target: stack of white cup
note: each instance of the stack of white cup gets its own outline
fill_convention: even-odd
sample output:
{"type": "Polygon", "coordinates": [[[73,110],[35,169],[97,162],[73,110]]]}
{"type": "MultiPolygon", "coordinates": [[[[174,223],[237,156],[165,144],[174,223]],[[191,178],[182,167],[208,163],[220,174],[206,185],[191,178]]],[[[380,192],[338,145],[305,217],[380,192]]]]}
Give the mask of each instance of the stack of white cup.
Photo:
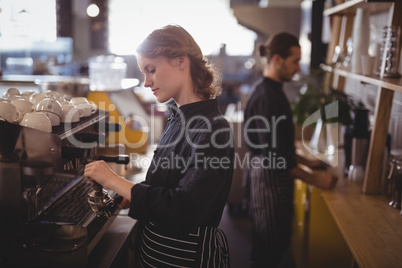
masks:
{"type": "Polygon", "coordinates": [[[97,108],[96,104],[83,97],[73,97],[69,101],[65,95],[55,91],[49,91],[37,93],[30,91],[21,92],[16,88],[9,88],[0,99],[0,120],[5,121],[51,133],[52,127],[60,125],[60,123],[70,123],[79,122],[81,117],[87,117],[96,112],[97,108]]]}

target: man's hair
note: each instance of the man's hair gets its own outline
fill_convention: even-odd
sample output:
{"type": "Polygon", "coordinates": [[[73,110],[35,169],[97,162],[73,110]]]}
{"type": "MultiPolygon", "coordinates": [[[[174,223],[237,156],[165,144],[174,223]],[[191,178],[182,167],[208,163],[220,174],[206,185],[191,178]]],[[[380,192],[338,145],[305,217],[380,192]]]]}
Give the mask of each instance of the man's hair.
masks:
{"type": "Polygon", "coordinates": [[[259,49],[259,53],[261,57],[266,57],[268,63],[270,62],[273,56],[273,55],[277,54],[281,56],[283,58],[287,58],[290,54],[290,49],[295,46],[300,47],[300,45],[297,37],[288,33],[284,32],[275,35],[269,38],[265,44],[260,44],[259,49]]]}

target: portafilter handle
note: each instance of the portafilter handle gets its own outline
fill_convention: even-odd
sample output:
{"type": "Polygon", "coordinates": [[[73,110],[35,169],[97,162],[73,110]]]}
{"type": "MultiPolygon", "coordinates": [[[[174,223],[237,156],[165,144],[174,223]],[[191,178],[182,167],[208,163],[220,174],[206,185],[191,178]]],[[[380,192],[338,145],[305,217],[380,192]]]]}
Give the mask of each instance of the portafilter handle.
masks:
{"type": "Polygon", "coordinates": [[[110,219],[112,214],[110,210],[110,208],[114,206],[114,200],[113,198],[109,196],[107,191],[103,189],[102,185],[96,182],[93,182],[93,191],[90,192],[87,199],[90,207],[95,212],[96,212],[97,217],[104,216],[109,219],[110,219]]]}

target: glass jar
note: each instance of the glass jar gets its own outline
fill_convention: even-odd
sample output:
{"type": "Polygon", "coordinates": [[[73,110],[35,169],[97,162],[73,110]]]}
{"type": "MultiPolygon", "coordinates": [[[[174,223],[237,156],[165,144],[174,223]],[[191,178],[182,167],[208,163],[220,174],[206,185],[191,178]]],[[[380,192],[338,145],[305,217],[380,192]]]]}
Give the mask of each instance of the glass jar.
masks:
{"type": "Polygon", "coordinates": [[[89,60],[89,70],[90,90],[101,91],[117,90],[122,89],[122,79],[126,78],[127,66],[122,57],[117,57],[113,55],[102,55],[94,57],[89,60]]]}
{"type": "Polygon", "coordinates": [[[374,74],[384,77],[399,77],[398,68],[399,55],[400,43],[399,45],[400,39],[400,27],[395,25],[391,26],[384,26],[381,33],[379,42],[380,46],[379,56],[376,61],[375,69],[374,74]]]}
{"type": "Polygon", "coordinates": [[[389,203],[390,206],[397,209],[401,209],[401,202],[402,180],[402,156],[395,156],[391,159],[390,164],[390,171],[388,177],[390,181],[391,196],[391,200],[389,203]]]}

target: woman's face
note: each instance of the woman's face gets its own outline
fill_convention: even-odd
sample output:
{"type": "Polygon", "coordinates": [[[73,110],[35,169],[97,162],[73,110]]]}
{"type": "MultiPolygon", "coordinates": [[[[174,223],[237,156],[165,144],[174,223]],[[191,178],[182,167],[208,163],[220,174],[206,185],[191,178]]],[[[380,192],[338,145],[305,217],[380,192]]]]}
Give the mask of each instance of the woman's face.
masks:
{"type": "Polygon", "coordinates": [[[158,56],[154,58],[149,58],[139,55],[138,58],[138,65],[141,71],[145,77],[144,86],[151,88],[151,89],[157,100],[157,101],[162,103],[170,100],[171,99],[179,100],[182,94],[184,94],[185,79],[182,71],[180,68],[180,62],[179,58],[169,59],[163,56],[158,56]]]}

